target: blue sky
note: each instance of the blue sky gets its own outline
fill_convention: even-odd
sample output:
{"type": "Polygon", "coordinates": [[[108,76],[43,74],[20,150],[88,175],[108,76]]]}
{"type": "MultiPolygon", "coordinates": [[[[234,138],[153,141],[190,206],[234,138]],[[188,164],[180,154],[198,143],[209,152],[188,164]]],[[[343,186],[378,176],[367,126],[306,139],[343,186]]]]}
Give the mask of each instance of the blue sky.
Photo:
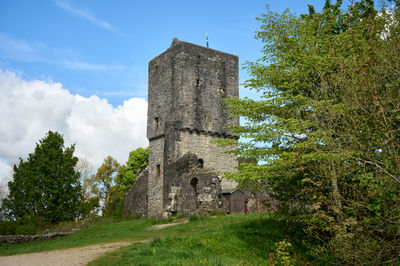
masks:
{"type": "MultiPolygon", "coordinates": [[[[146,137],[147,93],[147,65],[150,60],[167,49],[173,38],[205,46],[205,35],[208,31],[210,48],[238,55],[241,66],[244,62],[255,60],[261,56],[262,43],[254,38],[254,33],[260,26],[255,18],[266,11],[266,4],[273,11],[280,13],[287,8],[298,14],[307,12],[307,4],[312,4],[320,11],[325,1],[319,0],[255,0],[241,1],[233,0],[173,1],[135,1],[121,0],[111,1],[89,0],[85,1],[71,0],[1,0],[0,8],[0,183],[9,178],[12,165],[33,152],[35,143],[50,130],[57,131],[63,135],[67,145],[76,144],[76,155],[89,161],[96,170],[104,157],[111,155],[123,164],[127,160],[129,152],[138,147],[146,147],[148,143],[146,137]]],[[[241,83],[249,78],[245,70],[240,70],[239,79],[241,83]]],[[[250,91],[240,88],[240,96],[254,96],[250,91]]]]}
{"type": "MultiPolygon", "coordinates": [[[[23,0],[2,0],[0,4],[0,69],[12,71],[27,79],[49,79],[59,82],[73,94],[78,93],[84,96],[95,95],[106,98],[116,107],[129,97],[147,97],[147,67],[148,61],[168,48],[171,41],[174,37],[201,45],[205,45],[205,33],[208,32],[211,48],[238,55],[241,64],[248,60],[254,60],[260,57],[261,43],[253,38],[254,32],[260,25],[254,18],[266,10],[267,3],[273,11],[281,12],[287,8],[299,14],[307,11],[307,4],[313,4],[319,9],[324,1],[306,1],[290,0],[268,1],[262,0],[234,1],[109,1],[43,0],[39,1],[23,0]]],[[[244,81],[248,76],[241,70],[239,80],[244,81]]]]}

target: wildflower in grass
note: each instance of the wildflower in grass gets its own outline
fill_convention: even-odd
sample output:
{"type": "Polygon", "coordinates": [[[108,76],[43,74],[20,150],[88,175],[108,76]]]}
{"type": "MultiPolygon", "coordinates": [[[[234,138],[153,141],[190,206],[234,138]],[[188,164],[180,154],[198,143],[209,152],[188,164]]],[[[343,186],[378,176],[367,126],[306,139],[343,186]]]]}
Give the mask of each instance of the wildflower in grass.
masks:
{"type": "Polygon", "coordinates": [[[207,258],[204,259],[199,261],[201,262],[198,263],[203,264],[203,263],[206,264],[208,263],[207,258]]]}

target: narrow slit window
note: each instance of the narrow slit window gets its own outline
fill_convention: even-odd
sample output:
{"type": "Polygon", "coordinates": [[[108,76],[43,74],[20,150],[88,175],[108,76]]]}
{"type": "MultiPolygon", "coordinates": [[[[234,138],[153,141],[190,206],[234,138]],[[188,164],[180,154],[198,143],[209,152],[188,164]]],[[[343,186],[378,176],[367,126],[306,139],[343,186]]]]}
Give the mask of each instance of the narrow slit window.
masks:
{"type": "Polygon", "coordinates": [[[161,169],[159,164],[157,165],[156,166],[156,177],[160,177],[161,175],[161,169]]]}
{"type": "Polygon", "coordinates": [[[158,130],[159,126],[159,118],[157,117],[154,118],[155,122],[155,130],[158,130]]]}

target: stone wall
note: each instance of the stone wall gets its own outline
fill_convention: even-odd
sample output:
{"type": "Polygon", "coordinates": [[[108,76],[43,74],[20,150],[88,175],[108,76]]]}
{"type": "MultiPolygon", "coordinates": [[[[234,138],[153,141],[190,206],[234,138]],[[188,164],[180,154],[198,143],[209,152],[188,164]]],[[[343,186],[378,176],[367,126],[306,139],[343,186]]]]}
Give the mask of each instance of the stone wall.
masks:
{"type": "Polygon", "coordinates": [[[165,192],[165,211],[162,218],[166,218],[172,215],[178,215],[182,214],[186,216],[199,215],[206,214],[215,211],[220,211],[222,206],[220,195],[221,189],[220,179],[214,172],[210,172],[202,168],[202,164],[194,153],[187,153],[175,162],[167,167],[165,175],[169,177],[165,192]]]}
{"type": "Polygon", "coordinates": [[[147,217],[148,209],[148,168],[147,168],[141,172],[137,178],[136,181],[125,197],[124,202],[124,215],[130,216],[131,215],[140,215],[143,217],[147,217]]]}
{"type": "Polygon", "coordinates": [[[147,187],[148,195],[148,210],[147,217],[151,217],[154,216],[158,217],[162,214],[163,210],[163,193],[164,185],[163,187],[164,173],[164,156],[163,158],[164,150],[164,137],[160,137],[151,141],[150,140],[149,151],[148,179],[148,189],[147,187]]]}
{"type": "Polygon", "coordinates": [[[184,129],[180,131],[179,145],[177,150],[178,158],[189,152],[193,153],[203,160],[204,165],[203,167],[211,170],[218,171],[235,171],[238,165],[238,163],[234,155],[223,153],[233,148],[231,147],[219,147],[215,144],[210,142],[213,139],[225,138],[222,135],[212,134],[208,132],[201,132],[194,130],[184,129]]]}
{"type": "Polygon", "coordinates": [[[202,215],[221,210],[222,204],[220,197],[220,179],[214,173],[206,172],[195,172],[193,173],[188,173],[181,176],[181,188],[179,196],[178,194],[177,206],[178,214],[184,214],[185,216],[202,215]]]}
{"type": "MultiPolygon", "coordinates": [[[[238,163],[234,155],[224,153],[224,152],[232,149],[232,147],[219,147],[210,141],[214,139],[224,138],[224,135],[212,134],[208,132],[200,132],[192,130],[184,129],[179,132],[180,134],[179,143],[177,152],[179,157],[188,152],[191,152],[197,155],[203,162],[203,168],[221,175],[222,174],[217,172],[232,171],[236,171],[238,163]]],[[[237,182],[223,178],[221,179],[221,189],[223,190],[236,188],[237,182]]]]}
{"type": "Polygon", "coordinates": [[[0,243],[9,244],[10,244],[39,241],[44,240],[48,240],[65,236],[67,236],[73,233],[79,231],[77,230],[73,230],[70,232],[58,232],[45,234],[37,235],[0,235],[0,243]]]}
{"type": "Polygon", "coordinates": [[[181,176],[184,174],[197,171],[200,167],[199,162],[197,156],[189,152],[171,164],[167,165],[165,169],[164,189],[163,193],[164,202],[164,206],[170,205],[170,194],[173,189],[172,187],[181,187],[181,176]]]}
{"type": "Polygon", "coordinates": [[[247,207],[248,211],[252,213],[271,212],[272,212],[276,211],[279,204],[277,201],[271,198],[268,191],[266,190],[260,190],[256,192],[249,193],[247,207]]]}

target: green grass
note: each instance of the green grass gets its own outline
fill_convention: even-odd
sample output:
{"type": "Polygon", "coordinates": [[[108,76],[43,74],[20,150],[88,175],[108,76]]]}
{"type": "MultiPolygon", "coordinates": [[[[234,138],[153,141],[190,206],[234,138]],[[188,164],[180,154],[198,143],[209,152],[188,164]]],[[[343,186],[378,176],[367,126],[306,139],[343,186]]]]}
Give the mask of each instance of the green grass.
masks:
{"type": "Polygon", "coordinates": [[[82,246],[92,244],[128,240],[141,240],[146,239],[152,236],[151,231],[145,230],[154,223],[154,219],[139,219],[137,220],[131,220],[107,224],[101,224],[94,227],[82,230],[69,236],[51,240],[16,244],[0,244],[0,255],[10,255],[51,250],[59,249],[82,246]]]}
{"type": "Polygon", "coordinates": [[[93,262],[89,265],[194,265],[206,263],[212,265],[268,265],[275,250],[275,243],[287,238],[294,246],[291,254],[295,261],[302,263],[306,257],[305,249],[300,245],[303,235],[295,235],[296,231],[276,219],[270,214],[250,214],[248,215],[234,215],[191,219],[189,223],[182,224],[160,230],[147,230],[152,225],[156,222],[152,219],[139,219],[99,225],[73,234],[68,237],[45,241],[17,244],[0,245],[0,255],[9,255],[58,249],[82,246],[91,244],[121,241],[131,241],[149,239],[149,243],[134,244],[109,253],[93,262]]]}
{"type": "MultiPolygon", "coordinates": [[[[272,263],[276,243],[282,240],[291,238],[294,232],[288,232],[288,228],[268,215],[251,214],[253,215],[234,215],[202,219],[174,228],[184,233],[162,238],[156,237],[149,243],[134,244],[103,256],[88,265],[196,265],[200,264],[219,265],[267,265],[272,263]]],[[[306,257],[305,249],[300,246],[301,239],[298,238],[291,253],[294,263],[303,264],[306,257]]]]}

